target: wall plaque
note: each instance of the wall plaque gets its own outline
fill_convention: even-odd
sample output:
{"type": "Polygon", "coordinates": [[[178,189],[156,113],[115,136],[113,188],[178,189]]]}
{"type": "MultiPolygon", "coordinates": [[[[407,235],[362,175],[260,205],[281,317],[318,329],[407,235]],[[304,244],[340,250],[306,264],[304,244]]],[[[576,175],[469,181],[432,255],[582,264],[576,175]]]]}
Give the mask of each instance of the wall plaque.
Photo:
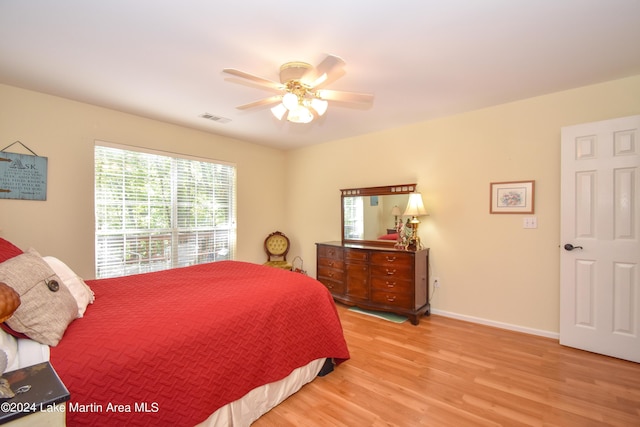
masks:
{"type": "Polygon", "coordinates": [[[11,153],[0,151],[0,199],[44,200],[46,200],[47,186],[47,158],[34,155],[11,153]]]}

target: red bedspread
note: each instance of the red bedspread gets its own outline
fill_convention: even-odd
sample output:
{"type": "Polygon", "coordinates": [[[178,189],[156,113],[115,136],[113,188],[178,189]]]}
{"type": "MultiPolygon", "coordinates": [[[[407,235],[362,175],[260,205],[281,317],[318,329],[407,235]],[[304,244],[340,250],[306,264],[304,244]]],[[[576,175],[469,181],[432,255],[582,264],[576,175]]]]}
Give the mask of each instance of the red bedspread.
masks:
{"type": "Polygon", "coordinates": [[[338,362],[348,359],[349,355],[333,300],[325,287],[315,280],[300,274],[243,262],[223,261],[214,263],[154,273],[87,282],[96,294],[96,302],[89,307],[84,317],[73,322],[58,346],[51,348],[51,362],[72,395],[67,410],[67,425],[154,425],[191,426],[203,421],[218,408],[241,397],[254,387],[286,377],[294,369],[322,357],[336,358],[338,362]]]}

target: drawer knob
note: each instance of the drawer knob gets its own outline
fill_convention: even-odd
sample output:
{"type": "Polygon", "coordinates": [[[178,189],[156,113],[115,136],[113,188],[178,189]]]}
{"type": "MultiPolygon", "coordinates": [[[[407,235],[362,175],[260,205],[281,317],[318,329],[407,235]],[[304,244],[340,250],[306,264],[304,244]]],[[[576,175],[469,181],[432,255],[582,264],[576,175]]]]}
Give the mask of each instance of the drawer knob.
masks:
{"type": "Polygon", "coordinates": [[[392,270],[386,269],[386,274],[389,275],[395,275],[395,274],[397,270],[395,269],[392,270]]]}
{"type": "Polygon", "coordinates": [[[388,302],[394,302],[396,298],[396,296],[391,296],[387,295],[386,298],[388,302]]]}
{"type": "Polygon", "coordinates": [[[398,258],[395,256],[387,256],[386,259],[389,262],[393,262],[398,258]]]}
{"type": "Polygon", "coordinates": [[[334,262],[332,261],[331,261],[327,264],[331,267],[335,266],[334,265],[334,262]]]}
{"type": "Polygon", "coordinates": [[[396,282],[388,282],[387,280],[386,284],[388,288],[394,288],[396,286],[396,282]]]}

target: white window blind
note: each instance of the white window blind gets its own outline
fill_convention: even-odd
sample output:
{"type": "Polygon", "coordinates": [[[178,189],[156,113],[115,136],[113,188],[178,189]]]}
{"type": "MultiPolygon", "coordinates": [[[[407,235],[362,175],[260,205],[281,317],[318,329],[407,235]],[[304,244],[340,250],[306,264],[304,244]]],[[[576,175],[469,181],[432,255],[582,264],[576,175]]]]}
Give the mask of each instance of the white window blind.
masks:
{"type": "Polygon", "coordinates": [[[344,209],[344,237],[348,239],[364,239],[364,218],[363,197],[343,197],[344,209]]]}
{"type": "Polygon", "coordinates": [[[103,278],[149,272],[233,258],[235,251],[235,198],[235,166],[198,159],[138,151],[109,146],[95,145],[95,158],[96,277],[103,278]]]}

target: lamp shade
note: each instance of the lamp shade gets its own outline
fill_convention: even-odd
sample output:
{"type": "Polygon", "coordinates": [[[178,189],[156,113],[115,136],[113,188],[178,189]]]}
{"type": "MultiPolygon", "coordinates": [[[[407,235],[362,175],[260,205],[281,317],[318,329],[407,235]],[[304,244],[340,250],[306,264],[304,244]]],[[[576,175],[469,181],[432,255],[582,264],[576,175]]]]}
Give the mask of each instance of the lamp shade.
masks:
{"type": "Polygon", "coordinates": [[[290,110],[288,115],[287,120],[294,123],[310,123],[313,119],[313,114],[305,106],[299,105],[292,110],[290,110]]]}
{"type": "Polygon", "coordinates": [[[427,214],[426,210],[425,210],[422,198],[421,193],[411,193],[409,196],[409,200],[405,211],[403,216],[423,216],[427,214]]]}
{"type": "Polygon", "coordinates": [[[319,116],[322,116],[326,111],[328,106],[328,102],[325,100],[320,99],[316,98],[311,99],[311,107],[317,112],[319,116]]]}
{"type": "Polygon", "coordinates": [[[294,109],[299,105],[299,101],[298,96],[297,96],[293,93],[289,92],[284,95],[282,101],[283,105],[289,110],[293,110],[294,109]]]}
{"type": "Polygon", "coordinates": [[[275,117],[279,120],[283,120],[282,119],[284,115],[288,111],[284,104],[281,103],[276,106],[272,108],[271,107],[271,111],[275,117]]]}
{"type": "Polygon", "coordinates": [[[402,214],[400,208],[396,205],[392,208],[391,215],[396,216],[400,216],[402,214]]]}

